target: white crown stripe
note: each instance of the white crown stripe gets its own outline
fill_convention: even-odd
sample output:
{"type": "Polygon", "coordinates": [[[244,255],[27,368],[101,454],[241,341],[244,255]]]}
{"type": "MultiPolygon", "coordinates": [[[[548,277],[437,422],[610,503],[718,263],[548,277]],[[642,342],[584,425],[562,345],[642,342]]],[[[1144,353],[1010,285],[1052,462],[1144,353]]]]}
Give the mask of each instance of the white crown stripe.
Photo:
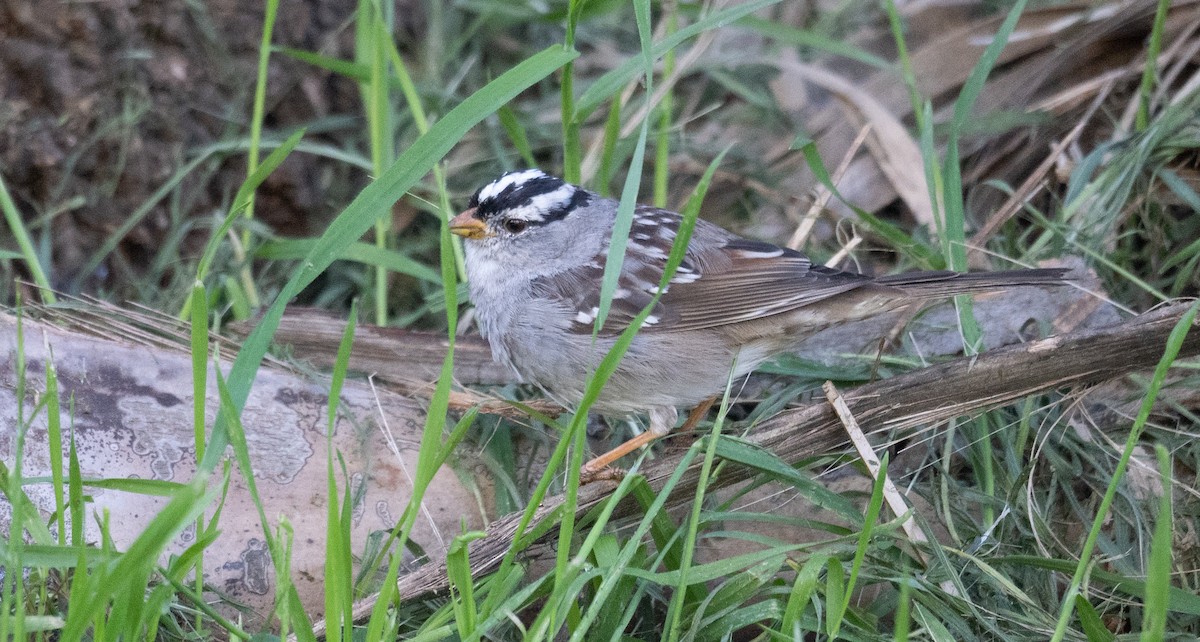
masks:
{"type": "Polygon", "coordinates": [[[537,169],[530,169],[522,171],[506,174],[495,181],[483,187],[479,192],[479,200],[482,201],[491,199],[497,196],[510,186],[515,185],[539,178],[546,177],[545,173],[537,169]]]}

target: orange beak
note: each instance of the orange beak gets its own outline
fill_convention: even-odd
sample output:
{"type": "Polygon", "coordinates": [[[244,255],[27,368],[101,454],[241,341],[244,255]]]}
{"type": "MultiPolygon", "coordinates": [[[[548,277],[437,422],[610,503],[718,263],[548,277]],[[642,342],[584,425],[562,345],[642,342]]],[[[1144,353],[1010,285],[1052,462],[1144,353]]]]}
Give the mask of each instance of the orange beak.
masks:
{"type": "Polygon", "coordinates": [[[466,239],[480,239],[489,235],[485,223],[475,216],[476,208],[471,208],[455,216],[449,223],[450,232],[466,239]]]}

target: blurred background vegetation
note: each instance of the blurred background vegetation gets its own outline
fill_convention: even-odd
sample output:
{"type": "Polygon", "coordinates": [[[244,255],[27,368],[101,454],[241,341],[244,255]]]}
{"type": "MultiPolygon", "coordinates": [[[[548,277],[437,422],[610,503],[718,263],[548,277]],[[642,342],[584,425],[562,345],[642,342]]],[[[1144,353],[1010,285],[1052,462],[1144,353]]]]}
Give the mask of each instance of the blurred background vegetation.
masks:
{"type": "MultiPolygon", "coordinates": [[[[5,3],[0,24],[3,103],[0,107],[0,164],[6,184],[50,283],[61,292],[174,308],[190,288],[196,261],[246,175],[263,7],[217,0],[203,3],[5,3]]],[[[863,125],[874,129],[805,239],[806,250],[823,260],[858,232],[867,242],[855,255],[864,270],[883,272],[898,260],[869,250],[893,250],[853,216],[852,206],[927,236],[929,199],[915,126],[926,99],[932,110],[935,143],[942,145],[953,104],[1003,14],[989,4],[933,3],[901,7],[898,15],[915,83],[907,87],[886,11],[874,4],[783,2],[696,37],[661,61],[642,199],[678,207],[714,155],[731,145],[703,215],[750,236],[784,243],[796,229],[820,187],[798,146],[812,139],[830,173],[838,166],[863,125]]],[[[1018,256],[1026,220],[1072,227],[1031,258],[1097,252],[1093,262],[1106,271],[1123,266],[1146,286],[1114,278],[1108,283],[1135,307],[1153,303],[1153,291],[1173,296],[1194,293],[1197,285],[1194,138],[1190,3],[1174,3],[1167,12],[1153,84],[1140,89],[1156,7],[1154,3],[1030,6],[961,131],[962,192],[970,230],[987,230],[973,245],[1018,256]],[[1134,140],[1143,106],[1148,107],[1154,130],[1134,140]],[[1026,182],[1015,212],[996,212],[1026,182]]],[[[222,246],[214,276],[220,281],[249,268],[255,288],[269,294],[285,271],[276,259],[287,251],[274,240],[315,237],[388,160],[418,137],[422,125],[394,80],[380,111],[369,100],[369,59],[354,5],[313,0],[283,4],[274,27],[261,117],[266,150],[300,127],[307,131],[300,147],[257,190],[246,248],[222,246]],[[320,64],[335,60],[359,63],[331,71],[320,64]]],[[[428,2],[402,0],[385,8],[397,49],[427,119],[433,121],[482,85],[535,51],[564,40],[566,3],[428,2]]],[[[548,77],[471,131],[443,162],[452,208],[500,171],[534,165],[561,175],[564,168],[560,79],[548,77]]],[[[646,100],[634,81],[579,122],[583,183],[605,192],[620,188],[646,100]]],[[[578,94],[640,50],[632,9],[621,1],[583,2],[573,82],[578,94]]],[[[439,193],[432,175],[394,205],[385,233],[385,247],[426,266],[436,266],[439,193]]],[[[303,294],[302,302],[343,308],[358,294],[375,308],[372,272],[339,262],[303,294]]],[[[390,322],[409,324],[437,288],[410,274],[390,274],[382,305],[390,322]]],[[[707,4],[671,3],[653,8],[656,36],[694,21],[707,4]]],[[[29,271],[10,253],[1,263],[0,298],[10,304],[29,271]]],[[[997,263],[973,253],[975,267],[997,263]]]]}

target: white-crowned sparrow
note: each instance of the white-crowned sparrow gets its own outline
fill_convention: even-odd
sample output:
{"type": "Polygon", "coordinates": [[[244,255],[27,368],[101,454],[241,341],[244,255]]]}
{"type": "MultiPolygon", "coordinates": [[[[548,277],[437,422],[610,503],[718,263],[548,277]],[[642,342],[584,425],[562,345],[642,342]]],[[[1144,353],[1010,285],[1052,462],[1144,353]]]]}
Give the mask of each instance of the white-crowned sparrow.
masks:
{"type": "MultiPolygon", "coordinates": [[[[695,407],[724,389],[732,366],[739,377],[817,330],[875,315],[919,300],[1011,286],[1064,283],[1064,270],[1044,269],[978,273],[918,272],[875,278],[816,265],[800,252],[742,238],[703,220],[697,221],[686,256],[592,408],[603,414],[649,413],[650,430],[628,444],[588,464],[591,472],[675,427],[678,406],[695,407]]],[[[594,335],[605,262],[619,203],[534,169],[505,174],[475,192],[466,209],[449,223],[452,232],[464,238],[469,289],[482,333],[490,343],[495,358],[566,406],[579,403],[588,379],[622,330],[650,303],[656,293],[682,216],[677,213],[647,206],[637,206],[618,283],[604,326],[594,335]]]]}

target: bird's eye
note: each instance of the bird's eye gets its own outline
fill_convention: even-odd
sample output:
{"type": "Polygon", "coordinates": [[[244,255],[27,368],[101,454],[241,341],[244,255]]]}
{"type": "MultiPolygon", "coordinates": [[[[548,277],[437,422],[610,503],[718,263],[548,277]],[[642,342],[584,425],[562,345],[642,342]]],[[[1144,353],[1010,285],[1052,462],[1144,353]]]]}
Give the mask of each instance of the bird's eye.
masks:
{"type": "Polygon", "coordinates": [[[524,231],[527,227],[528,223],[524,220],[513,218],[509,218],[504,221],[503,225],[506,231],[512,234],[518,234],[524,231]]]}

